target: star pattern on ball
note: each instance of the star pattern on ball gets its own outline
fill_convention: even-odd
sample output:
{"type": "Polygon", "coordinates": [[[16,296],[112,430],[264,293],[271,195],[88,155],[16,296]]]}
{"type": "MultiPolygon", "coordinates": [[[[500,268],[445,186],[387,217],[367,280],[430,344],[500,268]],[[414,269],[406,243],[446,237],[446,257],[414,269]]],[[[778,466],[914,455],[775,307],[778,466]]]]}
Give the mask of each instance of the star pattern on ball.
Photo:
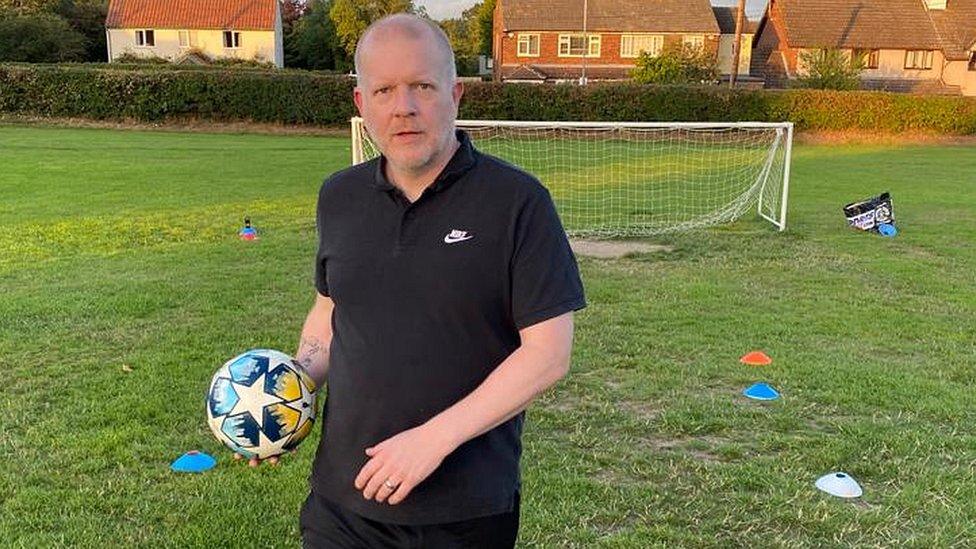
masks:
{"type": "Polygon", "coordinates": [[[284,453],[284,446],[288,443],[289,437],[283,437],[277,441],[271,441],[265,434],[262,429],[258,434],[259,439],[257,447],[253,448],[249,448],[259,459],[263,459],[284,453]]]}
{"type": "Polygon", "coordinates": [[[268,393],[264,390],[266,374],[262,374],[250,386],[233,382],[233,388],[240,397],[234,408],[228,415],[231,416],[244,412],[248,412],[251,416],[259,425],[262,424],[264,416],[264,408],[269,405],[283,402],[281,398],[268,393]]]}

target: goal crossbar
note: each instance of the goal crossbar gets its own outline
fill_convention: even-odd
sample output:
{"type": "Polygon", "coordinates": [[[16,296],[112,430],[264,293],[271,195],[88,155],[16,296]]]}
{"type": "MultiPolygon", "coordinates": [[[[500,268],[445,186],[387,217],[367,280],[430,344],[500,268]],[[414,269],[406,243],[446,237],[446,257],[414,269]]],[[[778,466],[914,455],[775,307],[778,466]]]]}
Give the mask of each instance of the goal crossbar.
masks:
{"type": "MultiPolygon", "coordinates": [[[[479,150],[504,159],[534,174],[551,192],[568,233],[579,236],[642,236],[685,230],[735,221],[753,206],[758,215],[781,231],[786,229],[793,123],[747,122],[584,122],[457,120],[457,127],[468,132],[479,150]]],[[[360,117],[351,119],[352,159],[354,165],[379,155],[360,117]]]]}

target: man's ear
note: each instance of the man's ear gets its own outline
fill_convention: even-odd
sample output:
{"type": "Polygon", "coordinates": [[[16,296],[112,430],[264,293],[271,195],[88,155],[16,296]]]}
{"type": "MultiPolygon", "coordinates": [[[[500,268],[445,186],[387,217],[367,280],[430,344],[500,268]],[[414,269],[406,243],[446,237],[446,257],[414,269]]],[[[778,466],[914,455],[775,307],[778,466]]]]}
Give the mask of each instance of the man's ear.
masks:
{"type": "Polygon", "coordinates": [[[456,108],[459,107],[459,104],[464,91],[463,84],[460,80],[455,82],[452,91],[452,95],[454,103],[456,108]]]}
{"type": "Polygon", "coordinates": [[[359,86],[355,86],[353,91],[353,95],[354,103],[362,117],[363,106],[362,108],[362,92],[359,86]]]}

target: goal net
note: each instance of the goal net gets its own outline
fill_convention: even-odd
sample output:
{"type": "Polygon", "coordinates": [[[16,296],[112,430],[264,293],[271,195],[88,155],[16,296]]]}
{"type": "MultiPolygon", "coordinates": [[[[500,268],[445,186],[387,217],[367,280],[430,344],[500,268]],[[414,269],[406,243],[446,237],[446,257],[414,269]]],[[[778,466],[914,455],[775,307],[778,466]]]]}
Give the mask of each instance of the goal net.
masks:
{"type": "MultiPolygon", "coordinates": [[[[537,176],[551,193],[567,232],[573,236],[621,237],[651,235],[728,223],[753,210],[780,230],[786,229],[787,198],[793,127],[791,123],[596,123],[459,120],[456,126],[467,131],[478,150],[501,158],[537,176]]],[[[354,164],[375,158],[379,153],[359,117],[352,119],[352,151],[354,164]]]]}

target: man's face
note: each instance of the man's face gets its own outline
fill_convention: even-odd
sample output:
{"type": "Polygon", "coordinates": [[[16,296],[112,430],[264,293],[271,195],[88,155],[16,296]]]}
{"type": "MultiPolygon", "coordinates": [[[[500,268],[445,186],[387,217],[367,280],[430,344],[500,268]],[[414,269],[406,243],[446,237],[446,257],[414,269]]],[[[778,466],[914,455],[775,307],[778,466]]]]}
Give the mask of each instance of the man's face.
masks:
{"type": "Polygon", "coordinates": [[[435,166],[453,151],[454,139],[453,128],[462,91],[461,83],[451,81],[447,67],[448,58],[437,47],[433,36],[413,37],[395,29],[385,29],[383,33],[369,37],[369,43],[361,53],[359,83],[354,93],[354,99],[370,135],[393,169],[403,172],[421,173],[435,166]]]}

